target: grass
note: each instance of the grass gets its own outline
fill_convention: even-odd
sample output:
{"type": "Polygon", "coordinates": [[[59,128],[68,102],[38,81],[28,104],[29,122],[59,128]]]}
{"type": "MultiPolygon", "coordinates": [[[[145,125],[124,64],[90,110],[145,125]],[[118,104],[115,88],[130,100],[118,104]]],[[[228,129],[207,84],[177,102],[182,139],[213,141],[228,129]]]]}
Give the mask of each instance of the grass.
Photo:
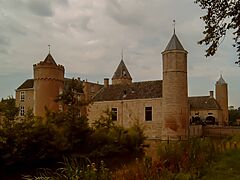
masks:
{"type": "Polygon", "coordinates": [[[239,180],[240,178],[240,149],[232,149],[234,150],[229,150],[218,157],[216,162],[212,164],[212,166],[207,170],[206,170],[204,174],[206,174],[200,179],[205,180],[216,180],[214,179],[222,180],[220,179],[229,180],[239,180]]]}
{"type": "Polygon", "coordinates": [[[240,149],[238,145],[240,144],[239,138],[234,137],[221,140],[217,139],[217,140],[209,138],[195,138],[188,141],[163,142],[159,144],[158,151],[158,157],[155,161],[150,157],[146,156],[140,159],[136,159],[136,161],[130,162],[116,169],[107,168],[102,160],[100,164],[91,163],[90,160],[83,164],[79,160],[69,159],[65,159],[64,166],[65,167],[57,169],[57,171],[49,170],[51,171],[44,171],[37,176],[25,176],[24,179],[29,180],[36,180],[40,178],[44,180],[50,179],[55,180],[70,180],[68,179],[76,180],[80,179],[87,180],[143,180],[147,179],[152,180],[192,180],[196,179],[207,180],[236,180],[240,179],[240,154],[240,149]]]}

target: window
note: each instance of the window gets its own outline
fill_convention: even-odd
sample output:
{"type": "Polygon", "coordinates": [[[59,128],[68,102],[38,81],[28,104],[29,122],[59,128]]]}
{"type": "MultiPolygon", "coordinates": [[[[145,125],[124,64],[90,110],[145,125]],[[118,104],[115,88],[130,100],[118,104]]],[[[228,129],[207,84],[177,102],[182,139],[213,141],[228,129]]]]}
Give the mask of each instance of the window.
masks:
{"type": "Polygon", "coordinates": [[[20,106],[20,116],[24,116],[25,114],[24,106],[20,106]]]}
{"type": "Polygon", "coordinates": [[[127,75],[125,70],[124,71],[123,69],[122,74],[125,78],[126,76],[127,75]]]}
{"type": "Polygon", "coordinates": [[[117,121],[117,108],[112,108],[111,113],[112,111],[112,119],[113,121],[117,121]]]}
{"type": "Polygon", "coordinates": [[[22,103],[25,99],[25,93],[26,92],[22,91],[20,93],[20,101],[22,101],[22,103]]]}
{"type": "Polygon", "coordinates": [[[94,93],[95,91],[95,89],[93,85],[91,87],[91,93],[94,93]]]}
{"type": "Polygon", "coordinates": [[[145,121],[152,121],[152,107],[145,107],[145,121]]]}

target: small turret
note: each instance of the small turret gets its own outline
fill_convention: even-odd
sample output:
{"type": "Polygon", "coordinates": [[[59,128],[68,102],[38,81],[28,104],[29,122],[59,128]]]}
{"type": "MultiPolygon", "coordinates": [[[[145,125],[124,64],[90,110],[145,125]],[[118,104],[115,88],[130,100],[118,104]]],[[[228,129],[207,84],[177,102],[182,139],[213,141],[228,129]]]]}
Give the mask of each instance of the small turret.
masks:
{"type": "Polygon", "coordinates": [[[119,65],[118,66],[112,78],[112,83],[113,85],[120,84],[131,84],[132,82],[132,78],[123,60],[123,56],[122,58],[119,65]]]}
{"type": "Polygon", "coordinates": [[[227,125],[228,123],[228,118],[229,120],[228,113],[228,86],[224,79],[223,78],[221,74],[220,77],[218,81],[217,81],[215,86],[216,90],[216,99],[220,106],[222,110],[222,121],[219,122],[219,125],[227,125]]]}

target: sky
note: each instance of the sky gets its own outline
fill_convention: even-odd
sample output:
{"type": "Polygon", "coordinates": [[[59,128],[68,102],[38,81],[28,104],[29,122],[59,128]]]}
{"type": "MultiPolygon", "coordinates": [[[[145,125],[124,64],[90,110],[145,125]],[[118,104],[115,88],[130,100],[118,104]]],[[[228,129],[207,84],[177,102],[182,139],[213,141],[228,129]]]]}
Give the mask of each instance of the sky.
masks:
{"type": "Polygon", "coordinates": [[[89,81],[103,83],[104,78],[111,78],[121,59],[122,48],[124,52],[124,61],[134,81],[141,81],[162,79],[162,57],[161,53],[165,48],[173,33],[173,20],[177,20],[175,26],[177,35],[183,46],[188,52],[188,82],[189,96],[196,96],[209,95],[210,90],[215,90],[215,84],[221,73],[228,84],[229,96],[229,106],[240,107],[240,86],[239,79],[240,67],[234,64],[237,57],[235,50],[232,46],[233,43],[231,33],[229,33],[219,48],[215,56],[206,58],[205,53],[206,46],[197,44],[197,42],[203,38],[204,23],[200,18],[205,12],[192,0],[71,0],[0,0],[0,98],[4,98],[8,96],[15,96],[15,89],[21,85],[27,78],[33,78],[33,64],[45,59],[48,53],[48,45],[51,44],[51,53],[57,63],[65,66],[65,76],[70,78],[75,77],[80,77],[89,81]]]}

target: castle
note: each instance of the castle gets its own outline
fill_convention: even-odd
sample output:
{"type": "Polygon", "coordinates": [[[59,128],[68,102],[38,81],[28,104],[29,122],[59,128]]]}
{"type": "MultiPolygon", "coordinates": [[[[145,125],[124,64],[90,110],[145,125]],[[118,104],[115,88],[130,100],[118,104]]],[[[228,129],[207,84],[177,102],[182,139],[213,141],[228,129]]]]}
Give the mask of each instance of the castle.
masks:
{"type": "MultiPolygon", "coordinates": [[[[228,95],[227,84],[221,76],[215,85],[216,93],[215,98],[212,90],[208,96],[204,96],[188,97],[188,91],[187,68],[187,51],[184,49],[177,36],[174,32],[166,48],[162,53],[163,69],[163,80],[136,82],[132,82],[132,78],[122,58],[112,78],[112,84],[110,84],[108,78],[104,78],[104,85],[79,80],[83,85],[83,90],[84,98],[93,102],[87,106],[86,112],[90,124],[96,120],[109,108],[112,112],[112,120],[124,127],[130,127],[136,123],[140,124],[144,127],[144,131],[148,138],[159,139],[186,139],[189,135],[189,128],[191,124],[202,124],[222,126],[228,124],[228,95]]],[[[26,80],[16,91],[16,103],[20,108],[20,116],[24,116],[27,110],[32,109],[34,114],[38,116],[44,116],[45,110],[45,106],[52,110],[57,111],[62,109],[61,105],[54,101],[58,95],[60,95],[70,80],[64,77],[64,67],[57,64],[49,52],[45,60],[37,64],[33,65],[34,78],[26,80]]]]}

